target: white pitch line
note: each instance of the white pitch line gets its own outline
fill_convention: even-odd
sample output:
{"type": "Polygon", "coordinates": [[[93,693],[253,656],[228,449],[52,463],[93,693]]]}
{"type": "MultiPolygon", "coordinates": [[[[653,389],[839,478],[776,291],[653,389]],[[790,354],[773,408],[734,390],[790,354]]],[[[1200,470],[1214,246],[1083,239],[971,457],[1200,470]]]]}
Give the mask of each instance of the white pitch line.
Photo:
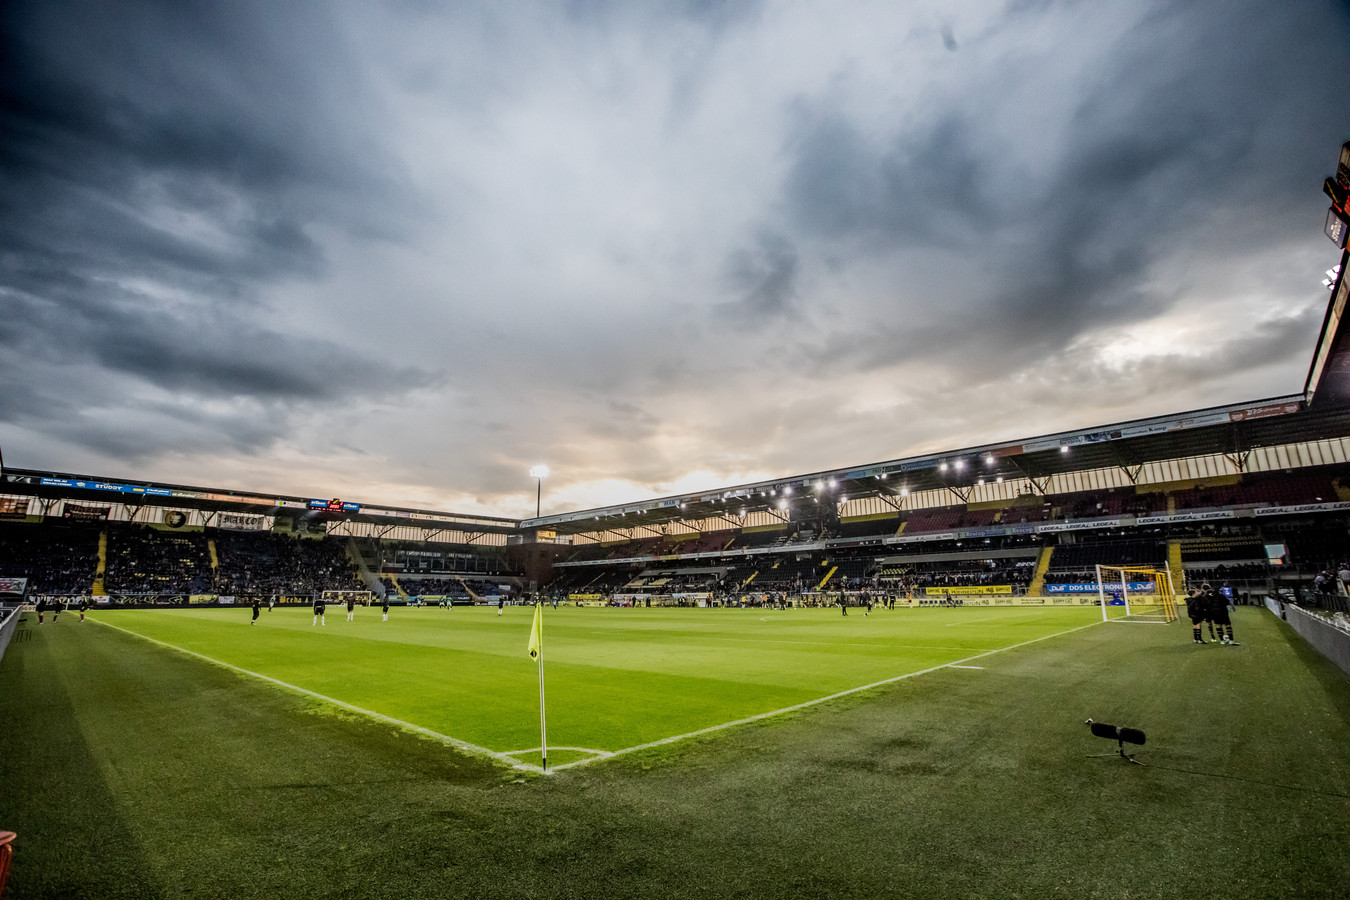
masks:
{"type": "Polygon", "coordinates": [[[950,668],[967,669],[982,670],[985,668],[981,666],[952,665],[947,666],[950,668]]]}
{"type": "MultiPolygon", "coordinates": [[[[803,709],[856,693],[947,668],[959,663],[968,662],[994,654],[1021,647],[1102,624],[1095,621],[1088,624],[993,650],[983,652],[963,659],[898,676],[772,711],[666,738],[614,751],[603,759],[656,747],[781,715],[803,709]]],[[[580,760],[554,767],[550,771],[557,771],[591,763],[597,760],[580,760]]]]}
{"type": "Polygon", "coordinates": [[[364,715],[376,720],[438,741],[472,755],[485,756],[510,765],[514,769],[539,773],[543,772],[542,767],[519,762],[510,756],[439,733],[424,727],[369,710],[263,674],[251,671],[199,653],[91,617],[91,620],[110,628],[155,644],[202,660],[217,666],[271,683],[291,691],[318,699],[349,711],[364,715]]]}
{"type": "MultiPolygon", "coordinates": [[[[539,766],[522,763],[507,755],[481,747],[372,711],[197,653],[94,618],[93,621],[144,640],[203,660],[226,669],[254,677],[372,718],[434,739],[467,753],[491,758],[502,762],[519,771],[548,774],[638,751],[661,746],[804,709],[853,694],[985,657],[1099,625],[1098,621],[1004,647],[982,652],[956,661],[897,676],[779,709],[614,751],[601,751],[604,755],[551,767],[547,773],[539,766]]],[[[582,750],[587,748],[567,748],[582,750]]]]}

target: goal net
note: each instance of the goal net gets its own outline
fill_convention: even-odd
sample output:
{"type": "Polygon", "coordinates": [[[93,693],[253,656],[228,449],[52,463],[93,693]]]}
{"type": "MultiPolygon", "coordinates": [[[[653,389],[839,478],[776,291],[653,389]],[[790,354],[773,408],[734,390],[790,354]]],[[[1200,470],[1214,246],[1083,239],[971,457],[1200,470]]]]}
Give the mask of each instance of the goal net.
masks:
{"type": "Polygon", "coordinates": [[[1111,621],[1167,624],[1177,619],[1176,597],[1168,570],[1149,567],[1124,567],[1096,565],[1097,582],[1103,621],[1111,621]]]}
{"type": "Polygon", "coordinates": [[[350,590],[324,590],[321,596],[326,606],[345,606],[349,598],[354,601],[356,605],[363,606],[371,605],[372,592],[367,590],[362,591],[350,590]]]}

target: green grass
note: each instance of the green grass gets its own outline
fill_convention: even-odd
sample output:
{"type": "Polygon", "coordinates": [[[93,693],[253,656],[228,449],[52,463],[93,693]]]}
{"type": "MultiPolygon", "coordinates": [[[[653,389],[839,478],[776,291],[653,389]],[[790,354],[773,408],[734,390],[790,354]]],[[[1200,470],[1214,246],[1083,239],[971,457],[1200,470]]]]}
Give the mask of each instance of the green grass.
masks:
{"type": "MultiPolygon", "coordinates": [[[[713,727],[1073,629],[1096,621],[1095,611],[1082,609],[875,612],[844,617],[833,611],[603,609],[564,607],[546,610],[545,664],[550,744],[609,753],[713,727]]],[[[483,609],[396,610],[386,623],[375,610],[359,610],[353,623],[341,609],[317,627],[309,611],[279,610],[261,615],[258,626],[249,626],[249,612],[214,609],[101,613],[97,618],[137,634],[500,754],[539,746],[537,668],[525,653],[532,612],[518,607],[503,615],[483,609]]],[[[553,764],[591,756],[586,753],[558,751],[553,764]]]]}
{"type": "MultiPolygon", "coordinates": [[[[1350,869],[1350,682],[1265,611],[1241,609],[1234,619],[1243,647],[1194,646],[1182,626],[1100,625],[983,657],[977,669],[943,668],[790,713],[542,777],[528,775],[114,630],[64,616],[56,626],[28,626],[0,663],[0,826],[20,833],[9,897],[774,897],[1345,897],[1350,869]],[[1113,750],[1081,724],[1088,716],[1147,730],[1143,768],[1085,754],[1113,750]]],[[[971,655],[1057,630],[969,609],[906,611],[839,623],[826,614],[724,612],[559,611],[547,634],[552,733],[554,670],[575,667],[576,688],[633,678],[633,688],[607,687],[643,726],[595,728],[586,740],[622,742],[689,728],[689,723],[890,677],[934,653],[971,655]],[[671,693],[706,688],[716,697],[674,713],[654,710],[671,693]],[[797,638],[787,651],[732,640],[785,634],[797,638]],[[716,686],[730,682],[755,698],[745,704],[716,686]]],[[[430,616],[389,623],[412,631],[386,643],[389,670],[374,667],[377,621],[363,638],[344,634],[341,614],[315,635],[304,618],[249,627],[244,614],[106,614],[107,619],[203,653],[309,678],[304,649],[326,640],[351,672],[320,675],[333,692],[381,683],[368,697],[421,707],[403,696],[461,683],[446,696],[487,697],[492,709],[446,724],[524,715],[526,724],[479,725],[481,740],[505,747],[536,721],[534,669],[524,653],[527,617],[464,617],[444,630],[430,616]]]]}

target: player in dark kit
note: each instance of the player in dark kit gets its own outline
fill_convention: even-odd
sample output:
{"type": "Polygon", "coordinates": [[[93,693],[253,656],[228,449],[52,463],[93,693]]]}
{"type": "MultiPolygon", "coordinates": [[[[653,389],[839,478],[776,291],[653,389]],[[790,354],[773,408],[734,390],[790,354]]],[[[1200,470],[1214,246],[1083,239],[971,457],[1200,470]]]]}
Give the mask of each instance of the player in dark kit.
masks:
{"type": "Polygon", "coordinates": [[[347,600],[347,621],[354,621],[354,616],[355,602],[354,597],[349,596],[347,600]]]}
{"type": "Polygon", "coordinates": [[[325,601],[321,598],[316,598],[313,605],[314,619],[312,625],[321,623],[326,625],[325,617],[326,606],[325,601]]]}
{"type": "Polygon", "coordinates": [[[1187,612],[1192,624],[1193,634],[1193,643],[1198,644],[1208,643],[1202,639],[1202,625],[1209,615],[1207,599],[1201,590],[1196,587],[1188,591],[1186,602],[1187,612]]]}
{"type": "Polygon", "coordinates": [[[1209,618],[1212,628],[1217,627],[1220,637],[1220,643],[1226,645],[1240,645],[1233,638],[1229,607],[1227,598],[1216,589],[1210,587],[1207,592],[1209,618]]]}
{"type": "Polygon", "coordinates": [[[79,605],[80,619],[82,623],[85,619],[85,613],[88,608],[89,602],[87,598],[82,598],[79,605]]]}
{"type": "Polygon", "coordinates": [[[382,610],[382,614],[383,616],[382,621],[388,621],[389,607],[388,593],[386,592],[383,599],[382,610]]]}
{"type": "Polygon", "coordinates": [[[255,624],[260,614],[261,608],[261,599],[255,598],[252,605],[252,617],[250,623],[251,625],[255,624]]]}

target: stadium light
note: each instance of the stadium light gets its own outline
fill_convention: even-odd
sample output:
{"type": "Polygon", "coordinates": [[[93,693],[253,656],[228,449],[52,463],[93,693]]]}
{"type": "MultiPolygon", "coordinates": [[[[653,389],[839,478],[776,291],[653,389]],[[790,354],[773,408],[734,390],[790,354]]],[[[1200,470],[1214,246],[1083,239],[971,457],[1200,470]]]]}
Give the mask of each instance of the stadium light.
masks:
{"type": "Polygon", "coordinates": [[[955,461],[954,466],[957,471],[961,471],[964,470],[965,464],[964,460],[959,459],[955,461]]]}
{"type": "Polygon", "coordinates": [[[1069,453],[1069,447],[1066,443],[1066,445],[1061,445],[1060,450],[1061,454],[1065,454],[1069,453]]]}
{"type": "Polygon", "coordinates": [[[939,471],[945,472],[948,466],[946,462],[944,461],[939,464],[939,471]]]}
{"type": "Polygon", "coordinates": [[[992,454],[988,454],[985,458],[986,465],[992,466],[995,462],[995,458],[992,454]]]}
{"type": "Polygon", "coordinates": [[[784,487],[784,495],[789,497],[793,493],[791,485],[784,487]]]}
{"type": "Polygon", "coordinates": [[[533,467],[529,470],[529,476],[537,478],[537,503],[536,518],[540,517],[542,490],[542,479],[549,476],[549,469],[547,465],[540,464],[533,467]]]}
{"type": "Polygon", "coordinates": [[[909,490],[907,487],[900,490],[900,496],[904,497],[909,495],[909,490]]]}
{"type": "Polygon", "coordinates": [[[788,507],[788,502],[785,500],[781,500],[778,505],[779,509],[786,510],[788,507]]]}

